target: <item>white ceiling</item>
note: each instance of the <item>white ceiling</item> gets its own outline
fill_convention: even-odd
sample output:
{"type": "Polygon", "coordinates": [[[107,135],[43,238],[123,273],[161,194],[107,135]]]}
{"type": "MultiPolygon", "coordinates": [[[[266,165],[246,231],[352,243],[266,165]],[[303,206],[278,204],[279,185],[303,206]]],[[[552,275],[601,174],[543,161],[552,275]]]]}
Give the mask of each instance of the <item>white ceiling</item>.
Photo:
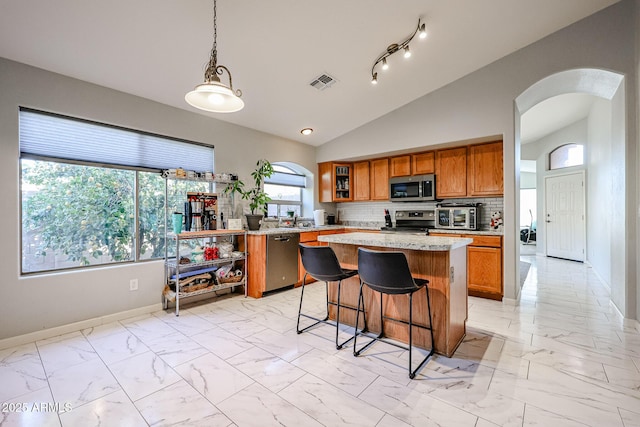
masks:
{"type": "Polygon", "coordinates": [[[533,142],[567,126],[587,117],[596,98],[595,96],[582,93],[570,93],[553,97],[539,103],[530,109],[521,116],[521,144],[527,144],[533,142]]]}
{"type": "MultiPolygon", "coordinates": [[[[321,2],[294,0],[218,0],[218,59],[232,71],[234,87],[242,90],[246,107],[240,112],[229,114],[202,113],[215,118],[313,145],[323,144],[484,66],[557,30],[612,4],[618,0],[443,0],[325,0],[321,2]],[[399,53],[390,58],[391,69],[379,74],[379,85],[370,85],[370,71],[374,60],[391,44],[402,40],[413,32],[420,16],[426,21],[429,38],[411,43],[413,56],[405,61],[399,53]],[[326,91],[317,91],[308,84],[323,72],[339,81],[326,91]],[[305,127],[315,128],[314,134],[306,138],[298,132],[305,127]]],[[[99,1],[77,0],[3,0],[0,9],[0,56],[195,112],[184,100],[184,94],[201,82],[212,42],[212,0],[121,0],[99,1]]]]}

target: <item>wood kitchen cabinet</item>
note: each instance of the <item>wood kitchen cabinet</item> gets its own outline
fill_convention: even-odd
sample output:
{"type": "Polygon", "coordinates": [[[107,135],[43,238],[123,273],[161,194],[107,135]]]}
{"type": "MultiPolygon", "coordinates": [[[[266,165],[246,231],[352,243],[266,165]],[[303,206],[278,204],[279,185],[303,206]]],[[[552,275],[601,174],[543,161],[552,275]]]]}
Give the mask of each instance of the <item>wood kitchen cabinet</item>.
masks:
{"type": "Polygon", "coordinates": [[[435,158],[436,188],[436,198],[445,198],[466,197],[467,193],[467,146],[436,151],[435,158]]]}
{"type": "Polygon", "coordinates": [[[492,143],[475,145],[469,146],[468,150],[467,177],[468,188],[467,190],[468,196],[477,196],[481,197],[490,196],[502,196],[504,192],[503,187],[503,145],[502,141],[492,143]]]}
{"type": "Polygon", "coordinates": [[[411,176],[411,155],[404,155],[402,156],[397,156],[389,158],[390,166],[390,172],[389,177],[411,176]]]}
{"type": "Polygon", "coordinates": [[[435,173],[435,152],[431,151],[429,152],[419,153],[411,155],[411,170],[413,175],[418,175],[431,174],[435,173]]]}
{"type": "Polygon", "coordinates": [[[502,236],[473,236],[474,242],[467,247],[467,267],[468,289],[468,295],[488,298],[502,301],[503,293],[502,258],[502,236]]]}
{"type": "Polygon", "coordinates": [[[389,200],[389,161],[387,158],[370,160],[370,200],[389,200]]]}
{"type": "Polygon", "coordinates": [[[352,186],[353,182],[352,177],[353,165],[350,163],[343,163],[326,162],[318,164],[318,170],[319,202],[344,202],[353,200],[352,191],[352,186]]]}
{"type": "Polygon", "coordinates": [[[368,161],[357,162],[353,164],[353,201],[366,201],[371,200],[370,164],[369,160],[368,161]]]}
{"type": "Polygon", "coordinates": [[[498,300],[502,300],[503,296],[502,251],[502,236],[440,233],[429,233],[433,236],[460,237],[473,238],[473,242],[467,246],[467,279],[468,295],[473,296],[498,300]]]}
{"type": "Polygon", "coordinates": [[[266,275],[266,235],[256,235],[251,234],[247,236],[248,268],[247,295],[254,298],[261,298],[264,291],[265,291],[266,275]]]}
{"type": "MultiPolygon", "coordinates": [[[[317,240],[318,235],[318,231],[313,231],[309,232],[300,232],[300,243],[311,246],[317,246],[320,244],[317,240]]],[[[295,287],[301,286],[306,271],[303,266],[299,249],[298,251],[298,283],[296,283],[295,287]]],[[[307,277],[306,283],[310,283],[316,281],[312,277],[308,276],[307,277]]]]}

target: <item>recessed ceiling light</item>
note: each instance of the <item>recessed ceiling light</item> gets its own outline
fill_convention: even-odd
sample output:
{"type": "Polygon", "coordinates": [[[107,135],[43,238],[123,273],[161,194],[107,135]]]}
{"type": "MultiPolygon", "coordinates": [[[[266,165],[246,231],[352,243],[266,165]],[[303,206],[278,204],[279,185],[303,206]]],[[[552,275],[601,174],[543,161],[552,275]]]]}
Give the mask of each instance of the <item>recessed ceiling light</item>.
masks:
{"type": "Polygon", "coordinates": [[[313,129],[311,128],[305,128],[300,131],[301,133],[302,134],[306,136],[307,135],[309,135],[313,133],[313,129]]]}

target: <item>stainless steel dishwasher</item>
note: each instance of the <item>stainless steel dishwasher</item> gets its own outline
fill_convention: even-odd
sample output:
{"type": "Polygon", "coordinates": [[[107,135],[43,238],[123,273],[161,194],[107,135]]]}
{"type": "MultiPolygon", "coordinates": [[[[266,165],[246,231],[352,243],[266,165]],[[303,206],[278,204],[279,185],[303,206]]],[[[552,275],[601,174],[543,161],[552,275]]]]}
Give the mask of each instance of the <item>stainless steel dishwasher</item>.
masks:
{"type": "Polygon", "coordinates": [[[290,234],[268,235],[266,247],[266,282],[265,291],[271,291],[295,284],[298,280],[298,246],[300,237],[298,233],[292,233],[290,234]]]}

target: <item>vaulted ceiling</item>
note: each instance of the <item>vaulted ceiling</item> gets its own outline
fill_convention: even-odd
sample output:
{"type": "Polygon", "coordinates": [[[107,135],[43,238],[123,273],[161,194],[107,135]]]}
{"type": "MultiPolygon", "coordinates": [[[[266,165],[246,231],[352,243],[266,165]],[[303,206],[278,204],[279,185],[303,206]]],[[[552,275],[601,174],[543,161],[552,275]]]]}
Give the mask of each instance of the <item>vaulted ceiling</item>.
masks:
{"type": "MultiPolygon", "coordinates": [[[[234,87],[242,90],[246,107],[240,112],[229,114],[201,113],[215,118],[313,145],[320,145],[356,128],[616,2],[617,0],[438,0],[326,0],[319,2],[292,0],[218,0],[218,59],[232,71],[234,87]],[[399,52],[389,58],[390,70],[378,74],[378,86],[371,86],[371,69],[375,59],[391,44],[402,41],[415,30],[419,17],[425,21],[429,35],[426,40],[415,39],[411,44],[412,57],[406,61],[399,52]],[[322,91],[309,85],[320,74],[327,74],[337,80],[332,86],[322,91]],[[316,131],[308,138],[299,133],[306,126],[316,131]]],[[[139,96],[178,108],[199,112],[184,102],[184,94],[201,82],[213,39],[213,0],[114,0],[108,1],[66,0],[4,0],[0,8],[0,56],[139,96]]]]}

